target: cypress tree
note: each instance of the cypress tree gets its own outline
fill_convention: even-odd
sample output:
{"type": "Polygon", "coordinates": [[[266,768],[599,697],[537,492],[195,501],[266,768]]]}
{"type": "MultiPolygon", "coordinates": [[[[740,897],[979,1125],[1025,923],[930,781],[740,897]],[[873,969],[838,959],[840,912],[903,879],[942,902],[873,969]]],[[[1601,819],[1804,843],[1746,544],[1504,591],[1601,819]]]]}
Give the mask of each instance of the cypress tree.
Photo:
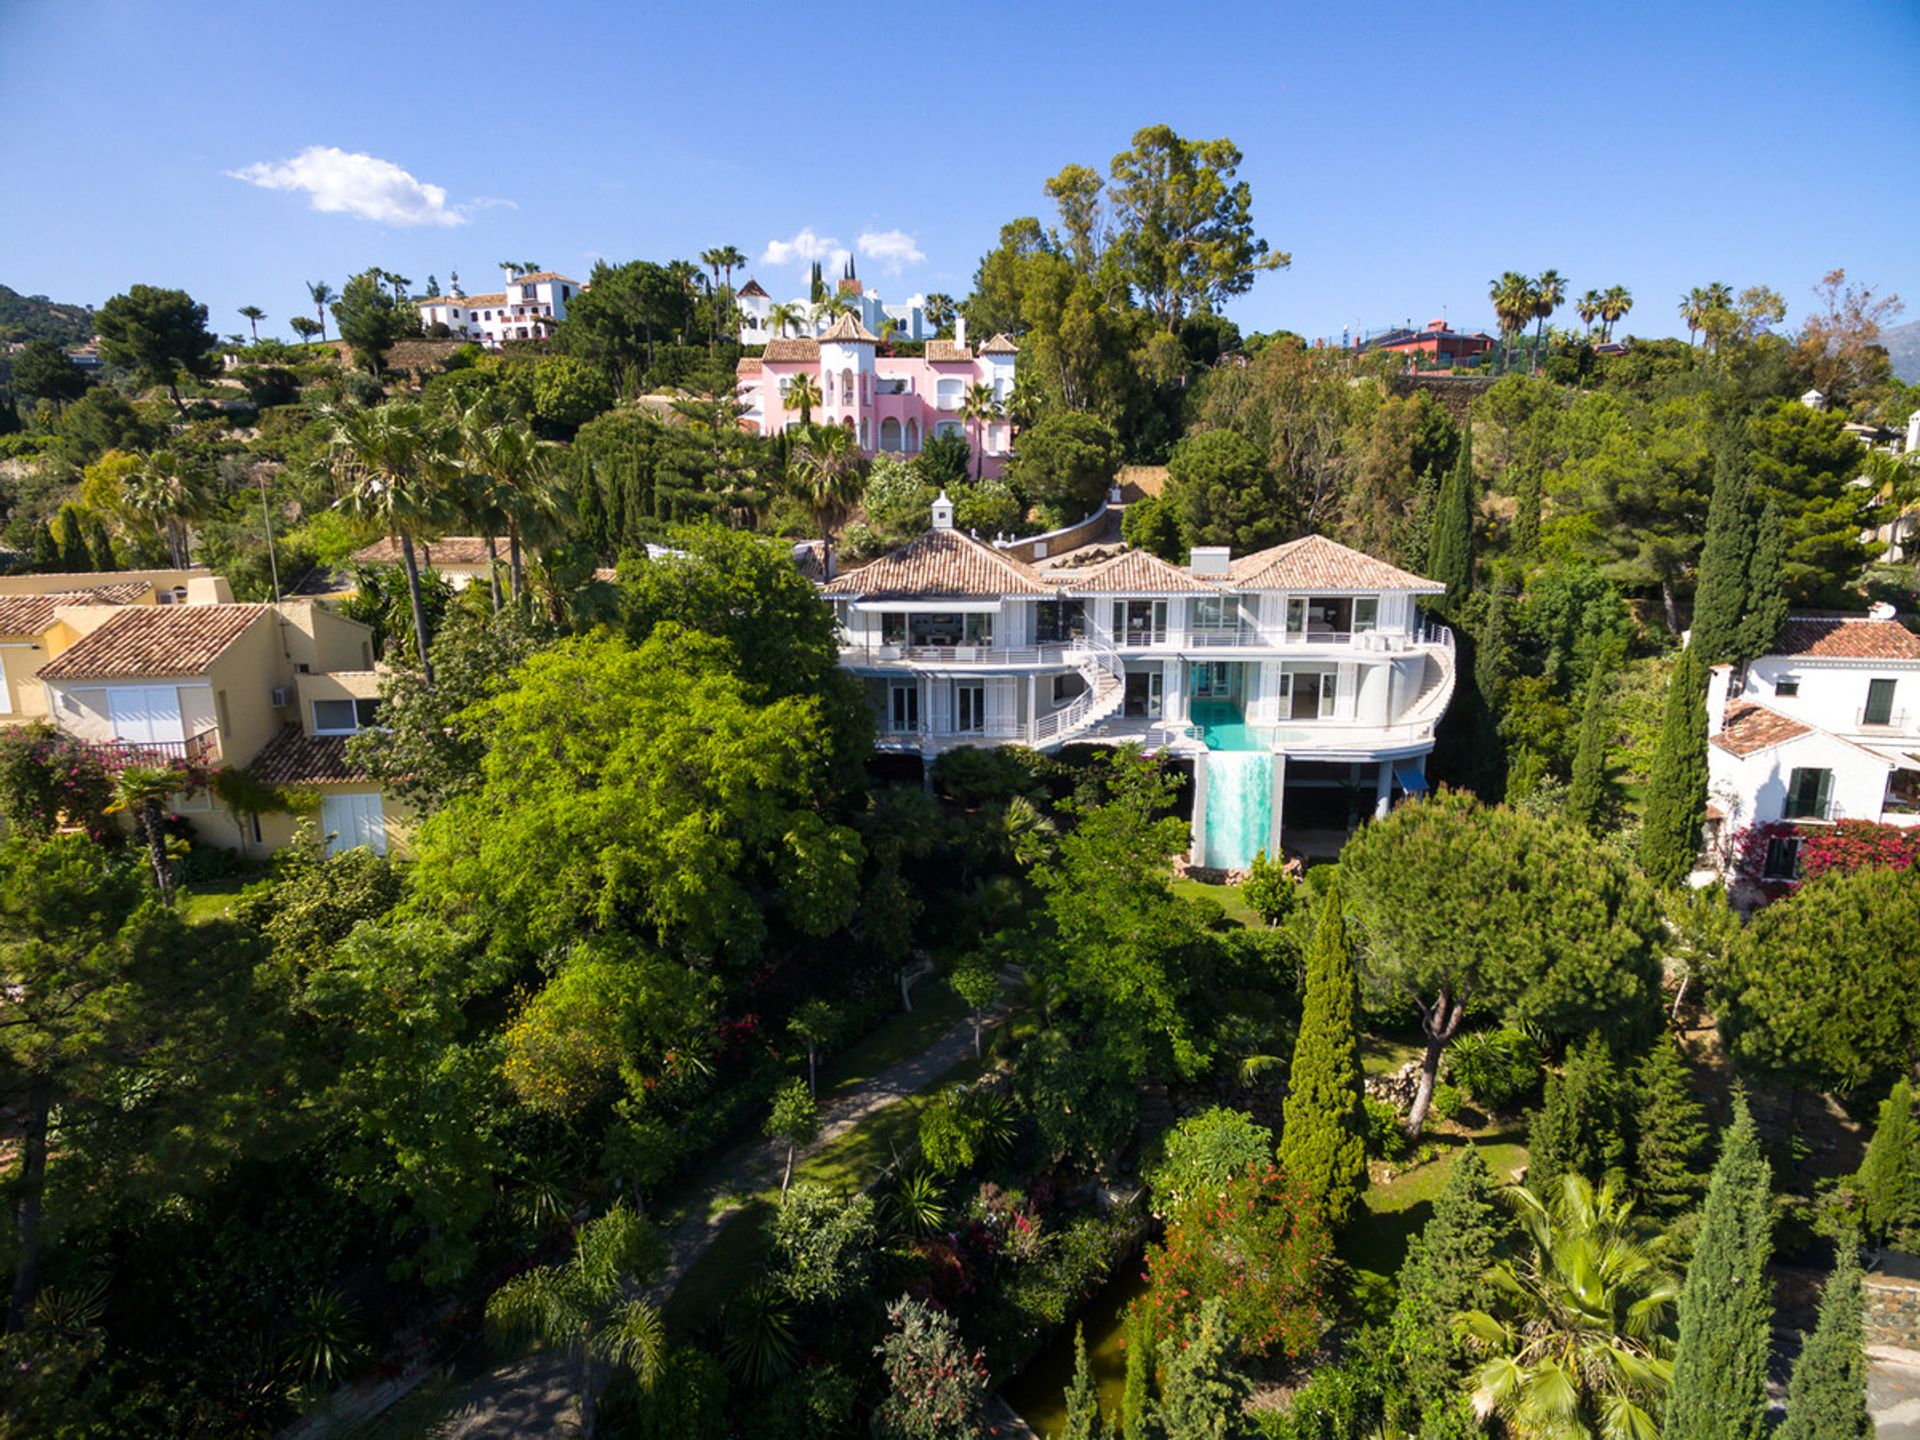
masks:
{"type": "Polygon", "coordinates": [[[1427,570],[1429,578],[1446,586],[1445,603],[1450,609],[1459,605],[1471,590],[1473,567],[1473,524],[1475,497],[1471,453],[1471,426],[1464,427],[1454,468],[1437,495],[1437,509],[1430,535],[1427,570]]]}
{"type": "Polygon", "coordinates": [[[114,555],[109,535],[104,523],[96,517],[92,522],[89,532],[89,550],[92,561],[91,569],[98,572],[116,571],[120,566],[114,555]]]}
{"type": "Polygon", "coordinates": [[[1512,554],[1522,561],[1531,559],[1537,551],[1542,515],[1543,479],[1538,466],[1530,464],[1523,467],[1516,489],[1516,510],[1512,528],[1512,554]]]}
{"type": "Polygon", "coordinates": [[[1609,787],[1607,760],[1610,718],[1607,693],[1610,682],[1610,667],[1596,663],[1588,679],[1571,781],[1566,803],[1567,819],[1597,834],[1608,811],[1609,787]]]}
{"type": "Polygon", "coordinates": [[[1529,1128],[1527,1181],[1544,1198],[1553,1198],[1564,1175],[1575,1174],[1597,1185],[1622,1171],[1627,1151],[1621,1125],[1622,1099],[1620,1079],[1610,1048],[1599,1033],[1592,1033],[1569,1051],[1562,1071],[1547,1078],[1543,1107],[1529,1128]]]}
{"type": "Polygon", "coordinates": [[[1700,653],[1707,667],[1737,658],[1742,618],[1746,610],[1749,566],[1755,542],[1745,425],[1737,420],[1723,427],[1715,439],[1716,465],[1695,592],[1690,647],[1700,653]]]}
{"type": "Polygon", "coordinates": [[[1767,1425],[1766,1383],[1773,1310],[1765,1271],[1771,1250],[1773,1212],[1769,1171],[1745,1097],[1736,1092],[1734,1117],[1710,1180],[1699,1238],[1686,1274],[1680,1302],[1678,1335],[1663,1440],[1761,1440],[1767,1425]]]}
{"type": "Polygon", "coordinates": [[[1866,1235],[1881,1242],[1920,1216],[1920,1174],[1916,1170],[1916,1137],[1913,1115],[1914,1097],[1911,1083],[1903,1077],[1880,1106],[1874,1134],[1852,1185],[1861,1197],[1866,1235]]]}
{"type": "Polygon", "coordinates": [[[1099,1422],[1098,1395],[1091,1373],[1082,1324],[1076,1324],[1074,1375],[1065,1397],[1066,1411],[1057,1440],[1098,1440],[1099,1422]]]}
{"type": "Polygon", "coordinates": [[[1366,1180],[1364,1107],[1356,1028],[1357,980],[1337,876],[1321,898],[1314,934],[1306,959],[1302,1018],[1292,1056],[1278,1158],[1283,1169],[1304,1185],[1330,1227],[1342,1226],[1366,1180]]]}
{"type": "Polygon", "coordinates": [[[1702,1108],[1691,1092],[1686,1068],[1675,1040],[1663,1034],[1637,1066],[1631,1081],[1635,1195],[1642,1209],[1661,1218],[1682,1212],[1695,1203],[1705,1183],[1696,1166],[1708,1138],[1702,1108]]]}
{"type": "Polygon", "coordinates": [[[32,532],[32,569],[42,573],[56,572],[61,568],[61,549],[46,521],[36,522],[32,532]]]}
{"type": "Polygon", "coordinates": [[[1129,1307],[1124,1324],[1124,1344],[1126,1351],[1125,1379],[1122,1395],[1120,1431],[1125,1440],[1152,1440],[1152,1401],[1150,1385],[1155,1360],[1151,1314],[1144,1302],[1136,1301],[1129,1307]]]}
{"type": "Polygon", "coordinates": [[[1867,1410],[1867,1370],[1863,1339],[1864,1321],[1863,1277],[1856,1248],[1843,1245],[1822,1297],[1814,1333],[1805,1340],[1790,1377],[1785,1421],[1773,1440],[1865,1440],[1876,1432],[1867,1410]]]}
{"type": "Polygon", "coordinates": [[[1774,646],[1789,612],[1789,601],[1784,588],[1784,572],[1787,554],[1785,528],[1778,507],[1769,500],[1754,525],[1753,542],[1749,558],[1743,613],[1738,630],[1736,650],[1731,658],[1745,660],[1768,653],[1774,646]]]}
{"type": "Polygon", "coordinates": [[[1484,700],[1495,712],[1502,708],[1512,667],[1508,630],[1507,600],[1505,587],[1496,580],[1492,586],[1487,609],[1474,659],[1474,682],[1484,700]]]}
{"type": "Polygon", "coordinates": [[[1690,643],[1677,660],[1669,688],[1657,749],[1650,773],[1641,844],[1641,868],[1656,885],[1669,888],[1685,881],[1701,848],[1707,790],[1707,727],[1705,695],[1708,678],[1699,647],[1690,643]]]}
{"type": "Polygon", "coordinates": [[[1429,1222],[1410,1244],[1398,1276],[1398,1299],[1389,1330],[1395,1366],[1415,1407],[1422,1407],[1457,1391],[1464,1353],[1454,1331],[1454,1317],[1463,1310],[1487,1308],[1491,1290],[1484,1277],[1505,1228],[1490,1170],[1471,1145],[1454,1160],[1429,1222]]]}

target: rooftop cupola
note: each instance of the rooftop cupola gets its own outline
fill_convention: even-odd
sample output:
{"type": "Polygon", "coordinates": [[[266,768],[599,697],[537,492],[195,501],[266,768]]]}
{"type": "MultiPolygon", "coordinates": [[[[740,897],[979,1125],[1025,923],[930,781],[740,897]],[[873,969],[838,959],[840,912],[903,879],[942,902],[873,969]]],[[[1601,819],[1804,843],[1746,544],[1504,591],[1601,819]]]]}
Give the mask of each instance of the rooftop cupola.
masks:
{"type": "Polygon", "coordinates": [[[943,488],[931,506],[932,528],[937,531],[954,529],[954,507],[943,488]]]}

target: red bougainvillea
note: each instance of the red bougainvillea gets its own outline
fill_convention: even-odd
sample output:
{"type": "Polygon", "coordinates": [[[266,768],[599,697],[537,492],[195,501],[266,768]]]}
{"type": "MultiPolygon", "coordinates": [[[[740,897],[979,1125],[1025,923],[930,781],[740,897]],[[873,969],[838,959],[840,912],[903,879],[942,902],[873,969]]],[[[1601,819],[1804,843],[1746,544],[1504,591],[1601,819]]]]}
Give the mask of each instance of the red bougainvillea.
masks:
{"type": "Polygon", "coordinates": [[[1844,820],[1832,824],[1798,825],[1787,821],[1750,826],[1734,837],[1735,866],[1748,879],[1774,885],[1784,884],[1784,877],[1767,873],[1768,852],[1776,839],[1799,838],[1797,880],[1813,879],[1830,872],[1848,873],[1869,868],[1904,870],[1920,864],[1920,827],[1906,827],[1861,820],[1844,820]]]}
{"type": "Polygon", "coordinates": [[[1222,1296],[1242,1354],[1262,1356],[1277,1348],[1294,1357],[1317,1344],[1324,1329],[1324,1285],[1332,1254],[1331,1238],[1304,1188],[1271,1163],[1251,1166],[1218,1193],[1196,1195],[1171,1216],[1163,1242],[1149,1248],[1147,1276],[1151,1288],[1140,1302],[1151,1309],[1156,1334],[1171,1334],[1210,1297],[1222,1296]]]}

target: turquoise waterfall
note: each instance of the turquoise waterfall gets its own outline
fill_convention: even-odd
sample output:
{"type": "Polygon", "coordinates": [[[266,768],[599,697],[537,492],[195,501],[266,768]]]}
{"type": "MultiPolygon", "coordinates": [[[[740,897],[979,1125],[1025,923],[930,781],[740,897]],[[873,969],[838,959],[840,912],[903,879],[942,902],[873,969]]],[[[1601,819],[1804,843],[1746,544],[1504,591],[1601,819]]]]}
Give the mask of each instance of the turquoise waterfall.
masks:
{"type": "Polygon", "coordinates": [[[1206,753],[1207,779],[1204,831],[1204,865],[1216,869],[1246,869],[1257,852],[1269,848],[1271,831],[1273,758],[1270,752],[1245,750],[1213,750],[1206,753]]]}

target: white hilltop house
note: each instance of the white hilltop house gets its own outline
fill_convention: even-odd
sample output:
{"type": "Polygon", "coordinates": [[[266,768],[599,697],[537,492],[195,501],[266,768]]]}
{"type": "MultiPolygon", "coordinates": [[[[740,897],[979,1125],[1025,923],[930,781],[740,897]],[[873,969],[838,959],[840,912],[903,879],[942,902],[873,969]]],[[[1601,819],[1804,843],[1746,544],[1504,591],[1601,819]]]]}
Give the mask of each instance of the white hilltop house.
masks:
{"type": "Polygon", "coordinates": [[[455,336],[497,349],[507,340],[541,340],[550,338],[554,326],[565,317],[567,303],[584,289],[579,281],[552,271],[526,272],[505,269],[502,291],[466,296],[444,296],[415,299],[423,327],[445,324],[455,336]]]}
{"type": "Polygon", "coordinates": [[[1738,838],[1758,826],[1772,827],[1760,878],[1790,881],[1797,873],[1800,831],[1852,819],[1899,825],[1920,824],[1920,638],[1894,619],[1889,606],[1862,617],[1796,617],[1788,620],[1773,651],[1739,668],[1718,666],[1708,693],[1709,766],[1708,853],[1722,871],[1733,865],[1738,838]]]}
{"type": "Polygon", "coordinates": [[[1438,584],[1316,535],[1235,559],[1225,548],[1198,548],[1184,568],[1137,550],[1085,546],[1031,564],[954,527],[952,505],[943,493],[932,507],[932,528],[896,551],[830,579],[822,588],[839,621],[842,664],[863,681],[875,714],[880,749],[932,758],[953,747],[1019,744],[1046,751],[1071,743],[1136,743],[1191,764],[1195,778],[1192,863],[1218,869],[1244,868],[1258,850],[1328,852],[1360,821],[1427,787],[1425,763],[1456,680],[1453,634],[1423,617],[1419,601],[1444,592],[1438,584]]]}
{"type": "MultiPolygon", "coordinates": [[[[859,322],[875,334],[918,343],[933,337],[935,331],[926,318],[926,296],[918,292],[897,303],[887,304],[878,292],[864,287],[850,271],[838,284],[838,293],[853,302],[859,322]]],[[[742,345],[762,345],[781,338],[820,336],[837,317],[816,313],[805,296],[797,296],[789,302],[801,320],[782,334],[774,334],[771,317],[774,302],[771,294],[752,277],[734,294],[740,317],[738,339],[742,345]]]]}

